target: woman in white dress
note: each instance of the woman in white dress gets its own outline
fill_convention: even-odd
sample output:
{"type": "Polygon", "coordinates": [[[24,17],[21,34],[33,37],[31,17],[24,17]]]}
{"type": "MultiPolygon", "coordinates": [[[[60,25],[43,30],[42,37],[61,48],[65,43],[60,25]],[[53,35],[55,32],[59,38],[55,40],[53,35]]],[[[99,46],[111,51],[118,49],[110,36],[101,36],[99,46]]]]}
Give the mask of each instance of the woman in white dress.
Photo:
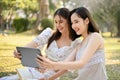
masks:
{"type": "MultiPolygon", "coordinates": [[[[69,10],[65,8],[61,8],[57,10],[56,11],[54,14],[54,23],[56,27],[56,29],[54,33],[50,28],[48,28],[46,29],[31,42],[25,46],[28,47],[38,48],[42,49],[44,45],[48,44],[47,45],[47,47],[45,51],[47,58],[48,58],[53,61],[61,61],[65,59],[74,48],[77,44],[79,41],[80,40],[75,40],[78,36],[76,34],[74,30],[67,28],[70,26],[68,22],[69,10]]],[[[34,79],[47,78],[51,76],[56,73],[56,72],[52,70],[48,71],[44,72],[46,73],[41,73],[36,70],[33,68],[28,67],[29,71],[33,74],[34,79]]],[[[18,75],[14,76],[5,77],[0,79],[1,80],[19,80],[18,75]]],[[[15,50],[14,54],[15,58],[19,58],[19,59],[21,58],[20,53],[19,53],[15,50]]],[[[60,72],[61,74],[61,71],[58,71],[58,73],[60,72]]]]}
{"type": "Polygon", "coordinates": [[[70,60],[76,60],[71,62],[72,61],[67,62],[63,61],[58,62],[54,62],[46,58],[39,56],[38,55],[37,62],[40,64],[45,68],[55,70],[71,70],[78,69],[78,77],[74,80],[107,80],[106,70],[105,65],[105,56],[104,45],[104,41],[102,37],[99,33],[99,31],[96,26],[92,19],[90,14],[88,10],[84,7],[80,7],[80,8],[73,9],[70,13],[70,19],[72,27],[75,31],[77,35],[81,35],[83,38],[82,42],[80,43],[67,59],[70,60]],[[39,58],[43,60],[42,61],[40,60],[39,59],[39,58]]]}

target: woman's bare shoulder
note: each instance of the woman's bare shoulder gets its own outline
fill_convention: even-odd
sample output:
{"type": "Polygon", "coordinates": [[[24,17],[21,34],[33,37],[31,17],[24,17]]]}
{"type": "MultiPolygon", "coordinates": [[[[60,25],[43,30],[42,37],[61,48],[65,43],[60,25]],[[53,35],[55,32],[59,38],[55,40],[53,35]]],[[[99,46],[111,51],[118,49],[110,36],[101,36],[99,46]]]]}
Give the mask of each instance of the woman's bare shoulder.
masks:
{"type": "Polygon", "coordinates": [[[104,45],[104,40],[100,33],[95,32],[91,34],[91,39],[94,41],[92,42],[97,41],[99,43],[101,44],[99,45],[103,47],[104,45]]]}
{"type": "Polygon", "coordinates": [[[103,38],[100,33],[94,32],[95,33],[91,33],[91,37],[93,38],[97,38],[102,39],[103,38]]]}

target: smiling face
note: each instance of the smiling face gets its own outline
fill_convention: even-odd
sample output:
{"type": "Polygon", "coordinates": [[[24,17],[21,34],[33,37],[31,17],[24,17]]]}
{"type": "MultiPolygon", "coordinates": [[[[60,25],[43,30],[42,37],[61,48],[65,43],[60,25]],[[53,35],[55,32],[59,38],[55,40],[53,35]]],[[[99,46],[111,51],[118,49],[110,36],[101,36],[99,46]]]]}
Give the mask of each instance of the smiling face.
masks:
{"type": "Polygon", "coordinates": [[[68,24],[67,20],[62,17],[58,15],[57,14],[54,18],[54,23],[56,27],[60,33],[66,33],[64,32],[68,31],[68,24]]]}
{"type": "Polygon", "coordinates": [[[71,16],[71,19],[72,27],[75,31],[77,35],[82,35],[87,34],[88,26],[89,21],[87,17],[85,20],[80,17],[75,13],[74,12],[71,16]]]}

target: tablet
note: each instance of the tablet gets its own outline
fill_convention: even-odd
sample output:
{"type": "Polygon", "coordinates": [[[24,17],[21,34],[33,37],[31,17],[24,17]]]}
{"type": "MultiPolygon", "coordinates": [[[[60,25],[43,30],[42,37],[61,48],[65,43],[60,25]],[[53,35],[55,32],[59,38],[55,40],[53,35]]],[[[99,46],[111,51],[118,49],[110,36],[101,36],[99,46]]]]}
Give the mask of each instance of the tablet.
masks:
{"type": "Polygon", "coordinates": [[[23,47],[16,47],[17,51],[19,51],[21,53],[22,59],[21,57],[21,62],[23,66],[31,67],[35,67],[36,68],[40,66],[38,65],[36,59],[37,55],[41,55],[42,57],[40,49],[35,48],[23,47]]]}

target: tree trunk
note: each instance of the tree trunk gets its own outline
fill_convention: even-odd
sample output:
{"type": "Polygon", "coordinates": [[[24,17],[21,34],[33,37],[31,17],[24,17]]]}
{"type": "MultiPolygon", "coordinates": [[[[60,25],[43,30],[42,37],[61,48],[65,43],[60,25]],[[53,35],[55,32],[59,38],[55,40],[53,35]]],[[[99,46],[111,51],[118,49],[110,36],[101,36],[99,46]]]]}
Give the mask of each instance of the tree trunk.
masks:
{"type": "Polygon", "coordinates": [[[118,21],[117,25],[118,23],[117,28],[118,32],[117,33],[117,37],[120,37],[120,15],[118,15],[118,21]]]}
{"type": "Polygon", "coordinates": [[[41,18],[41,19],[45,18],[49,16],[49,1],[47,0],[41,0],[40,5],[40,10],[41,16],[40,14],[41,18]]]}
{"type": "Polygon", "coordinates": [[[38,0],[39,6],[39,13],[37,15],[36,22],[34,28],[35,33],[37,30],[38,32],[38,28],[40,23],[42,19],[48,17],[49,15],[49,1],[47,0],[38,0]]]}

